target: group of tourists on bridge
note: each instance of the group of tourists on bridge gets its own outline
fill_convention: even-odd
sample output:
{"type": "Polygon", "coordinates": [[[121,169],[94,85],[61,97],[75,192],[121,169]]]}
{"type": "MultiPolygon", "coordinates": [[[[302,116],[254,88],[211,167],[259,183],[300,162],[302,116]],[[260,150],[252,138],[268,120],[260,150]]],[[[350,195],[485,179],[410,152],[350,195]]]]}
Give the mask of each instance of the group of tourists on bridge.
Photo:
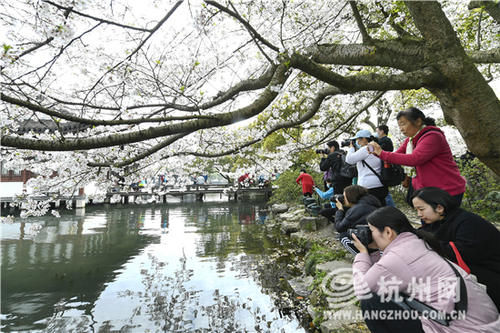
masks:
{"type": "Polygon", "coordinates": [[[412,107],[396,114],[400,132],[407,137],[395,152],[391,141],[387,136],[388,128],[384,125],[377,127],[378,140],[367,130],[359,130],[353,138],[342,142],[342,146],[348,146],[347,152],[343,152],[336,141],[328,141],[328,151],[321,151],[320,169],[325,172],[324,191],[315,186],[311,176],[302,170],[297,182],[302,184],[303,196],[311,196],[314,190],[321,198],[331,200],[319,213],[332,222],[339,235],[339,240],[346,249],[355,255],[353,266],[354,289],[360,301],[365,321],[371,332],[500,332],[500,232],[493,224],[479,216],[461,208],[467,182],[461,175],[443,131],[419,109],[412,107]],[[416,228],[411,224],[405,214],[396,208],[389,191],[390,177],[402,177],[396,181],[408,189],[406,200],[417,212],[422,224],[416,228]],[[373,311],[395,312],[396,318],[374,318],[373,311]],[[354,167],[357,173],[349,177],[354,167]],[[401,166],[405,173],[396,171],[401,166]]]}

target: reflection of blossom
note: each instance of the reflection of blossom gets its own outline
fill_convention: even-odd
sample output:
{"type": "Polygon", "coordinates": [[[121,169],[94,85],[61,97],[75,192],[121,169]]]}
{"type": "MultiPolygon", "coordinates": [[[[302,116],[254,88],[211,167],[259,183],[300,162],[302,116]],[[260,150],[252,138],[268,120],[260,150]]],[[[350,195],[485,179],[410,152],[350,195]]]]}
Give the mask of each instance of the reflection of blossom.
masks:
{"type": "Polygon", "coordinates": [[[51,214],[56,217],[59,218],[61,217],[59,212],[56,210],[51,210],[51,214]]]}
{"type": "Polygon", "coordinates": [[[43,226],[42,224],[36,223],[32,223],[28,229],[25,232],[26,235],[35,236],[42,230],[43,226]]]}
{"type": "Polygon", "coordinates": [[[14,216],[10,215],[9,215],[5,217],[0,217],[0,222],[3,223],[10,224],[14,223],[14,216]]]}

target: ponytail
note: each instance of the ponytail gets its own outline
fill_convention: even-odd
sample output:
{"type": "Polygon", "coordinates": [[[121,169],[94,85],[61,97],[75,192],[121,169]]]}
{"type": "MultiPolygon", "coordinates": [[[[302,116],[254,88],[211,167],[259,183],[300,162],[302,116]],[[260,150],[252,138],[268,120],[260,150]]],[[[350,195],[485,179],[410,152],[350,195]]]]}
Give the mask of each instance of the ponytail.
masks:
{"type": "Polygon", "coordinates": [[[435,120],[433,118],[429,117],[425,117],[423,121],[423,123],[427,126],[436,126],[435,120]]]}
{"type": "Polygon", "coordinates": [[[415,125],[418,119],[421,119],[423,124],[427,126],[436,126],[435,120],[434,119],[430,117],[426,117],[423,112],[419,109],[415,107],[411,107],[407,109],[399,112],[398,113],[395,119],[399,120],[402,117],[408,119],[411,123],[415,125]]]}
{"type": "Polygon", "coordinates": [[[387,206],[378,209],[371,213],[366,219],[369,224],[376,228],[381,232],[383,231],[385,227],[388,227],[395,231],[398,235],[404,232],[409,232],[415,235],[424,241],[428,249],[432,250],[439,254],[442,257],[446,257],[438,240],[430,233],[419,229],[415,229],[411,224],[405,214],[403,214],[398,208],[387,206]]]}
{"type": "Polygon", "coordinates": [[[413,232],[412,233],[416,235],[419,239],[422,239],[425,243],[427,247],[434,251],[442,257],[447,259],[447,255],[444,252],[442,248],[440,243],[433,234],[426,231],[420,229],[416,229],[412,227],[413,228],[413,232]]]}

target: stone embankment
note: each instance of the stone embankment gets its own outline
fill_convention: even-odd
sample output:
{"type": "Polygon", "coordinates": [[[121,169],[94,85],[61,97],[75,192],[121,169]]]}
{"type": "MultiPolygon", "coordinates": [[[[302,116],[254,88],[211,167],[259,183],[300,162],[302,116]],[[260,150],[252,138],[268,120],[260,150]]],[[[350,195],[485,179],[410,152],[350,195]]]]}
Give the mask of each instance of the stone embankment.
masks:
{"type": "Polygon", "coordinates": [[[303,260],[297,260],[296,264],[302,274],[294,277],[288,277],[286,280],[296,299],[301,300],[311,318],[311,330],[322,333],[339,332],[369,332],[364,323],[359,317],[360,311],[357,300],[354,295],[352,283],[352,266],[353,256],[344,250],[337,238],[337,233],[327,219],[321,216],[310,216],[302,206],[289,207],[283,204],[272,206],[273,218],[268,221],[267,225],[280,231],[281,237],[288,237],[306,253],[303,260]]]}

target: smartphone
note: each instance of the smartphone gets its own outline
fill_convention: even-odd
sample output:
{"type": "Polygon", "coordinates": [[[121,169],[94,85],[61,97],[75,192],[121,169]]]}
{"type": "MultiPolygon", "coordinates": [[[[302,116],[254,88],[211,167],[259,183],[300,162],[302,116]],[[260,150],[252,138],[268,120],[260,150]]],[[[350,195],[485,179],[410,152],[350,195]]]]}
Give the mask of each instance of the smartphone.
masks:
{"type": "Polygon", "coordinates": [[[372,145],[369,145],[367,146],[368,152],[374,152],[374,147],[372,145]]]}

